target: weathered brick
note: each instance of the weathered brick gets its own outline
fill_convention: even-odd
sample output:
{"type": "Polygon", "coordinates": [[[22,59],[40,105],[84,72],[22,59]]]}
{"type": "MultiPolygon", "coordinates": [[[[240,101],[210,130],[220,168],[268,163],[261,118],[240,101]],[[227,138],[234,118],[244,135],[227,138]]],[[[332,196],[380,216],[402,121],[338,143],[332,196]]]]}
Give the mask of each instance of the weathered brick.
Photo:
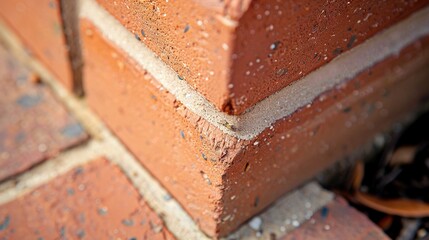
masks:
{"type": "Polygon", "coordinates": [[[114,132],[151,172],[176,198],[206,233],[213,236],[225,235],[253,215],[262,210],[284,193],[306,180],[335,161],[353,152],[377,133],[386,130],[420,105],[429,92],[427,64],[429,58],[428,37],[417,41],[401,51],[370,67],[320,96],[309,105],[278,121],[250,140],[241,139],[228,134],[191,111],[166,90],[149,74],[123,52],[105,39],[89,20],[81,21],[84,49],[86,86],[88,102],[114,132]]]}
{"type": "Polygon", "coordinates": [[[69,148],[82,142],[88,137],[81,125],[69,114],[61,103],[55,98],[47,87],[40,83],[34,83],[39,80],[37,75],[27,70],[2,47],[0,45],[0,161],[0,181],[24,171],[65,149],[69,148]]]}
{"type": "Polygon", "coordinates": [[[77,168],[52,180],[48,183],[19,198],[0,206],[0,238],[5,239],[174,239],[173,235],[165,228],[162,221],[156,214],[145,202],[136,190],[119,169],[104,159],[100,159],[77,168]]]}
{"type": "Polygon", "coordinates": [[[319,1],[237,0],[224,1],[210,0],[199,1],[191,0],[172,1],[96,0],[103,6],[140,40],[155,52],[181,76],[221,110],[238,115],[256,103],[276,92],[330,61],[338,55],[358,45],[375,34],[398,22],[429,3],[427,0],[405,1],[400,0],[388,1],[369,0],[361,1],[319,1]]]}
{"type": "Polygon", "coordinates": [[[67,89],[72,90],[80,91],[79,86],[74,84],[72,66],[70,60],[69,49],[64,32],[64,26],[62,17],[60,4],[61,0],[41,0],[37,1],[31,0],[2,0],[0,3],[0,19],[4,21],[19,37],[24,45],[27,49],[29,54],[38,58],[64,85],[67,89]]]}
{"type": "Polygon", "coordinates": [[[339,198],[324,207],[309,220],[298,228],[282,237],[279,239],[286,240],[320,240],[343,239],[366,240],[386,240],[391,239],[385,235],[382,230],[361,213],[349,206],[345,200],[339,198]]]}

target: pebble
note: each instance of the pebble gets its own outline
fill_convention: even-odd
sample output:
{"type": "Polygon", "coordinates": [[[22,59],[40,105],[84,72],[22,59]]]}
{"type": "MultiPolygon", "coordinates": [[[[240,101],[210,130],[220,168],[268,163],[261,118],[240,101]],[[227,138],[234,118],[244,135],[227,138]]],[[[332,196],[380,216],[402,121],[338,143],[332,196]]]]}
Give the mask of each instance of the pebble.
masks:
{"type": "Polygon", "coordinates": [[[262,219],[259,217],[255,217],[253,218],[252,218],[248,224],[253,230],[257,231],[261,229],[262,225],[262,219]]]}

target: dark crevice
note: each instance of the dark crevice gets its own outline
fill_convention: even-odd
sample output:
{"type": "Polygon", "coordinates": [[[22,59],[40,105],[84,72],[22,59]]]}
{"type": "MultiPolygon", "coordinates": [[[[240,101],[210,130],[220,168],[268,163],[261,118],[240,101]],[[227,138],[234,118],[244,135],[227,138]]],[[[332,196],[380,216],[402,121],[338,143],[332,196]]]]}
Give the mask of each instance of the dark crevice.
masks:
{"type": "Polygon", "coordinates": [[[227,101],[223,103],[222,110],[224,112],[228,114],[232,115],[236,112],[235,111],[234,107],[232,103],[232,99],[228,99],[227,101]]]}
{"type": "Polygon", "coordinates": [[[78,8],[78,1],[60,0],[60,8],[62,17],[63,29],[65,36],[66,43],[69,49],[68,53],[70,60],[72,72],[73,87],[73,91],[76,95],[80,96],[84,96],[83,75],[83,61],[81,47],[80,42],[78,8]]]}

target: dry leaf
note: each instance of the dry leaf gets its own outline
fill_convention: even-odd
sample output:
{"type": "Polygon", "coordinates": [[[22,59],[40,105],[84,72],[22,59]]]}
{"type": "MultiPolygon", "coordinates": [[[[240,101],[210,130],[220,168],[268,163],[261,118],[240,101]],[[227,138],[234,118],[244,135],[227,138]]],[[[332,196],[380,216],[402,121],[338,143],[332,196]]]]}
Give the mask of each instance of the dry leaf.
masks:
{"type": "Polygon", "coordinates": [[[364,163],[361,161],[360,161],[356,163],[353,173],[352,181],[351,184],[352,190],[356,191],[361,188],[362,181],[364,177],[364,163]]]}
{"type": "Polygon", "coordinates": [[[394,151],[389,161],[389,165],[398,165],[409,164],[413,162],[414,158],[418,148],[416,147],[418,146],[403,146],[394,151]]]}
{"type": "Polygon", "coordinates": [[[421,201],[408,199],[384,199],[373,196],[366,193],[360,192],[359,191],[354,193],[354,199],[361,204],[373,209],[377,210],[377,211],[389,214],[394,215],[405,217],[419,218],[424,217],[429,217],[429,204],[421,201]]]}

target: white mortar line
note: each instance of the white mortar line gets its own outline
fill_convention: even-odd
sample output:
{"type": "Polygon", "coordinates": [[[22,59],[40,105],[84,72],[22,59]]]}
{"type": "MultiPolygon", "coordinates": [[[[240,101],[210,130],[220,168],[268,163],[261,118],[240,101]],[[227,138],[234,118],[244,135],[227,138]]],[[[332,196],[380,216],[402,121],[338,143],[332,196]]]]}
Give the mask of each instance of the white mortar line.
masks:
{"type": "Polygon", "coordinates": [[[419,11],[408,18],[388,29],[378,34],[361,44],[343,54],[324,66],[314,71],[307,76],[263,100],[240,116],[227,115],[219,110],[186,82],[179,79],[177,73],[168,66],[140,41],[136,40],[134,36],[112,16],[93,0],[81,0],[80,16],[89,20],[98,27],[105,37],[122,49],[132,58],[145,69],[184,105],[193,112],[219,128],[225,133],[239,138],[248,140],[255,137],[278,120],[290,115],[298,109],[309,104],[321,94],[337,85],[354,77],[361,72],[391,55],[397,54],[401,49],[422,37],[429,34],[429,7],[419,11]],[[233,131],[225,126],[226,122],[235,126],[237,130],[233,131]]]}
{"type": "Polygon", "coordinates": [[[251,219],[259,218],[262,222],[260,231],[251,228],[248,223],[224,239],[272,239],[271,234],[275,234],[279,238],[286,235],[289,232],[297,228],[303,223],[311,218],[315,212],[319,210],[333,200],[335,194],[322,189],[316,182],[311,182],[282,197],[269,208],[265,211],[251,219]]]}
{"type": "Polygon", "coordinates": [[[96,146],[98,144],[92,141],[84,145],[69,150],[50,160],[45,161],[34,168],[12,179],[5,182],[0,185],[0,204],[3,204],[13,200],[35,188],[36,188],[60,175],[61,175],[78,166],[86,163],[100,156],[96,146]]]}
{"type": "Polygon", "coordinates": [[[165,202],[165,199],[169,194],[160,184],[140,163],[120,142],[107,128],[101,120],[89,109],[84,100],[77,98],[69,93],[53,76],[45,67],[26,53],[19,39],[0,21],[0,38],[15,55],[19,59],[40,75],[42,80],[53,90],[53,92],[68,109],[86,129],[91,135],[92,139],[86,144],[62,153],[58,156],[52,159],[48,160],[20,175],[10,180],[0,184],[0,204],[3,204],[16,198],[30,191],[79,165],[81,165],[103,156],[120,167],[130,180],[134,187],[139,191],[143,198],[148,204],[163,220],[168,229],[179,239],[209,239],[198,227],[189,215],[185,212],[177,201],[173,199],[165,202]]]}
{"type": "MultiPolygon", "coordinates": [[[[26,53],[19,40],[4,24],[0,21],[0,38],[15,55],[19,59],[41,75],[42,80],[52,89],[54,93],[69,110],[92,135],[93,139],[84,144],[61,153],[56,157],[42,163],[20,175],[0,184],[0,205],[9,202],[62,175],[78,166],[86,164],[101,157],[105,157],[116,165],[120,167],[143,198],[156,213],[161,216],[168,229],[179,239],[199,240],[209,239],[198,227],[192,219],[175,199],[166,198],[169,194],[160,184],[121,143],[106,127],[98,117],[89,109],[84,101],[71,95],[50,73],[45,67],[26,53]]],[[[284,226],[284,218],[293,218],[301,224],[313,213],[332,200],[332,194],[325,191],[313,182],[281,198],[271,207],[258,216],[264,221],[263,230],[283,235],[282,226],[287,231],[293,230],[296,226],[284,226]],[[303,207],[304,203],[310,203],[311,207],[303,207]]],[[[257,233],[246,224],[227,238],[238,237],[245,239],[254,239],[257,233]]],[[[262,235],[262,240],[267,236],[262,235]]]]}
{"type": "Polygon", "coordinates": [[[120,142],[117,138],[112,135],[107,129],[103,133],[103,138],[105,142],[107,150],[104,154],[110,161],[121,167],[124,172],[129,178],[148,204],[160,215],[170,232],[180,239],[209,239],[199,228],[190,216],[187,214],[176,200],[172,199],[170,195],[152,175],[147,170],[142,167],[141,163],[137,161],[120,142]]]}
{"type": "MultiPolygon", "coordinates": [[[[92,134],[93,139],[85,144],[64,152],[54,158],[44,162],[24,173],[12,179],[0,184],[0,204],[4,204],[21,196],[78,166],[82,165],[103,156],[121,168],[152,209],[161,216],[168,229],[179,239],[202,240],[209,239],[198,227],[192,219],[182,208],[175,199],[166,200],[168,193],[155,178],[150,175],[134,157],[92,112],[82,100],[71,95],[62,85],[58,83],[44,66],[26,54],[17,38],[0,22],[0,37],[15,54],[20,59],[41,75],[42,79],[50,86],[54,93],[65,105],[70,111],[92,134]]],[[[287,213],[298,216],[296,220],[302,223],[306,218],[302,218],[304,211],[298,211],[301,207],[294,208],[294,212],[290,212],[290,206],[295,206],[297,197],[301,200],[305,197],[312,205],[312,209],[307,209],[306,216],[310,210],[315,211],[330,201],[331,195],[321,189],[319,198],[312,198],[311,192],[307,195],[308,189],[316,189],[313,183],[291,193],[277,201],[273,206],[259,216],[264,220],[264,229],[274,232],[280,233],[281,226],[284,226],[283,218],[290,217],[287,213]],[[280,213],[275,216],[271,213],[280,213]]],[[[245,238],[254,238],[256,232],[250,229],[248,225],[244,225],[231,236],[239,236],[245,238]]],[[[288,226],[286,230],[291,230],[296,227],[288,226]]]]}

